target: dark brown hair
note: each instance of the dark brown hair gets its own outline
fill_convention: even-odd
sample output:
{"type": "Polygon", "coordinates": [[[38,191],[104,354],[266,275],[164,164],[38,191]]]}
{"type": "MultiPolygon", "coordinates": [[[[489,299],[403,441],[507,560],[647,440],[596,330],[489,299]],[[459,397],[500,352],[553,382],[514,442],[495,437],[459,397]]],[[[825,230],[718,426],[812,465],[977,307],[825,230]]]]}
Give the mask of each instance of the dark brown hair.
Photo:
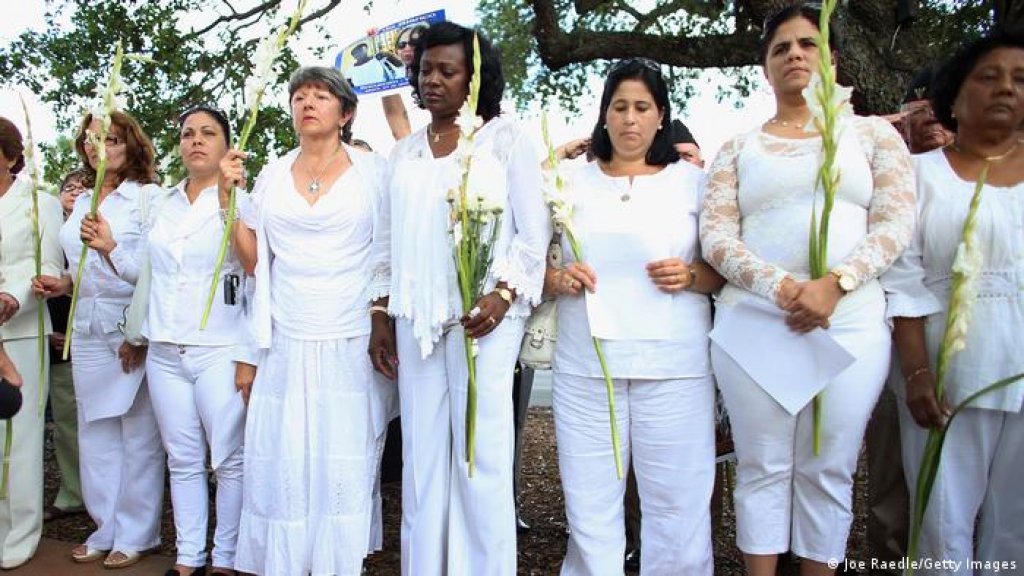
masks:
{"type": "Polygon", "coordinates": [[[23,153],[24,147],[21,134],[17,128],[11,121],[4,117],[0,117],[0,150],[7,159],[15,160],[14,165],[9,169],[12,175],[19,173],[25,164],[23,153]]]}
{"type": "MultiPolygon", "coordinates": [[[[155,167],[155,152],[150,140],[136,120],[127,113],[115,110],[111,112],[111,131],[115,126],[124,133],[126,148],[125,163],[120,173],[115,176],[118,184],[126,180],[142,184],[159,183],[155,167]]],[[[82,120],[75,139],[75,149],[82,161],[86,177],[86,186],[95,186],[96,168],[90,165],[85,149],[86,132],[93,121],[93,113],[88,113],[82,120]]]]}

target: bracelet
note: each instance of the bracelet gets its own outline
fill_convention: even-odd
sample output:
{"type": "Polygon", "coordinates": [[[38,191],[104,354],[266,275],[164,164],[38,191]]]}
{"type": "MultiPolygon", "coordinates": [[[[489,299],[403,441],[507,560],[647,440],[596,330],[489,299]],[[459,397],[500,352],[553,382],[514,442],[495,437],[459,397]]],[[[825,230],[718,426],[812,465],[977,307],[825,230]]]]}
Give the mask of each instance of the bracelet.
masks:
{"type": "Polygon", "coordinates": [[[379,313],[388,314],[388,310],[386,306],[380,305],[372,305],[369,309],[369,314],[379,313]]]}
{"type": "Polygon", "coordinates": [[[226,224],[228,220],[228,210],[226,209],[219,209],[219,215],[222,222],[222,223],[226,224]]]}
{"type": "Polygon", "coordinates": [[[930,368],[927,364],[916,369],[908,375],[904,377],[906,383],[910,383],[914,379],[922,374],[930,371],[930,368]]]}

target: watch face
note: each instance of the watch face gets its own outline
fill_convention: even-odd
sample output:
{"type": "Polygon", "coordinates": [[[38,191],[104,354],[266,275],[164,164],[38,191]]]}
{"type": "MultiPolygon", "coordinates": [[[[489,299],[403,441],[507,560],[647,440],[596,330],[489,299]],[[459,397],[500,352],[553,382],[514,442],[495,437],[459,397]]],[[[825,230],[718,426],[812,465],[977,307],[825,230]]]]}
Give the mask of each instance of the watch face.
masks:
{"type": "Polygon", "coordinates": [[[855,281],[853,277],[846,275],[844,275],[839,278],[839,285],[842,290],[849,292],[853,290],[855,286],[855,281]]]}

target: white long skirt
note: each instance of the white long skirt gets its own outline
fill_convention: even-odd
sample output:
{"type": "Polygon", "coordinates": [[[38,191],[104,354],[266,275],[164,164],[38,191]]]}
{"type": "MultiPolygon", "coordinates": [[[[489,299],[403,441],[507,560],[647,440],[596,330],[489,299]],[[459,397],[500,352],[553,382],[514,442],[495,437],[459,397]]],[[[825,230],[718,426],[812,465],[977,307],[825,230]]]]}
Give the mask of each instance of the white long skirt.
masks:
{"type": "Polygon", "coordinates": [[[368,336],[324,341],[305,341],[292,339],[276,333],[270,349],[263,351],[249,402],[245,433],[243,502],[235,569],[249,573],[278,576],[312,574],[358,575],[370,545],[374,487],[379,455],[372,414],[374,381],[367,352],[368,336]]]}

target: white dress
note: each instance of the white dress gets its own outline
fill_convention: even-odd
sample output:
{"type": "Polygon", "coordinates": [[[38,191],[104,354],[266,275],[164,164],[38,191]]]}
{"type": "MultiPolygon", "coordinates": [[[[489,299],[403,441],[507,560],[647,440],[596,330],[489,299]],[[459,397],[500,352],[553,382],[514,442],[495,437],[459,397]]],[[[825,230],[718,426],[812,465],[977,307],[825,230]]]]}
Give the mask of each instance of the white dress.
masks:
{"type": "MultiPolygon", "coordinates": [[[[881,118],[854,117],[844,121],[836,160],[841,177],[831,218],[827,259],[829,270],[842,265],[856,278],[856,289],[842,298],[830,318],[829,334],[857,360],[828,384],[822,393],[823,423],[821,455],[814,455],[811,447],[812,411],[809,404],[792,417],[719,347],[712,343],[712,364],[730,415],[738,460],[736,500],[738,546],[747,554],[773,554],[788,551],[819,562],[844,557],[851,516],[851,485],[863,432],[888,370],[890,337],[885,320],[885,298],[877,278],[896,259],[910,239],[913,223],[914,187],[907,149],[894,129],[881,118]]],[[[719,294],[716,324],[730,315],[741,323],[746,316],[735,303],[749,299],[772,311],[779,284],[788,274],[798,281],[809,278],[808,241],[821,148],[820,138],[784,139],[758,130],[738,136],[724,146],[711,169],[703,207],[701,237],[704,256],[729,282],[719,294]]],[[[784,322],[785,314],[778,309],[778,322],[784,322]]]]}
{"type": "MultiPolygon", "coordinates": [[[[921,554],[925,557],[986,561],[1019,559],[1024,546],[1024,502],[1019,495],[1019,483],[1024,470],[1024,384],[1020,382],[982,396],[957,416],[947,434],[941,464],[925,516],[921,540],[921,554]]],[[[1024,372],[1024,347],[1021,343],[1024,319],[1024,183],[1009,187],[984,186],[977,215],[976,236],[984,259],[968,328],[966,348],[951,358],[946,379],[947,402],[954,406],[973,393],[1001,379],[1024,372]]],[[[910,247],[881,279],[887,292],[890,317],[925,317],[925,340],[933,373],[946,322],[952,266],[976,183],[963,181],[952,169],[942,149],[914,156],[918,185],[918,226],[910,247]]],[[[906,476],[912,499],[927,432],[913,421],[904,401],[906,384],[896,368],[890,380],[900,399],[900,424],[906,476]]],[[[958,570],[921,570],[921,574],[971,574],[975,572],[965,564],[958,570]]]]}
{"type": "MultiPolygon", "coordinates": [[[[712,575],[713,569],[709,504],[714,480],[714,388],[708,352],[708,333],[711,328],[711,307],[708,295],[684,290],[670,295],[670,308],[657,320],[660,335],[631,339],[601,339],[602,350],[613,381],[617,423],[624,468],[634,463],[643,517],[641,543],[644,573],[663,574],[712,575]]],[[[585,297],[558,297],[558,334],[553,367],[553,405],[561,474],[571,535],[561,570],[562,576],[621,574],[625,542],[623,499],[627,480],[616,477],[610,431],[605,383],[592,341],[585,297]]],[[[629,178],[607,176],[595,161],[582,168],[567,181],[573,197],[573,227],[586,262],[598,235],[611,235],[620,247],[616,257],[629,258],[637,271],[643,272],[648,256],[634,257],[621,246],[643,244],[658,246],[666,257],[677,257],[690,264],[701,259],[697,228],[703,172],[681,160],[653,174],[629,178]]],[[[566,236],[562,239],[566,264],[575,261],[566,236]]],[[[614,279],[598,272],[597,294],[614,279]]],[[[639,298],[622,304],[632,310],[647,305],[639,298]]]]}
{"type": "Polygon", "coordinates": [[[259,364],[249,403],[245,434],[244,494],[236,566],[241,571],[268,575],[359,574],[372,541],[373,497],[383,432],[387,425],[386,393],[394,384],[377,385],[367,352],[370,325],[368,313],[369,253],[379,195],[378,157],[345,146],[353,165],[311,206],[295,189],[290,169],[297,156],[296,150],[265,168],[252,191],[252,211],[242,217],[258,234],[258,254],[253,324],[259,364]]]}

